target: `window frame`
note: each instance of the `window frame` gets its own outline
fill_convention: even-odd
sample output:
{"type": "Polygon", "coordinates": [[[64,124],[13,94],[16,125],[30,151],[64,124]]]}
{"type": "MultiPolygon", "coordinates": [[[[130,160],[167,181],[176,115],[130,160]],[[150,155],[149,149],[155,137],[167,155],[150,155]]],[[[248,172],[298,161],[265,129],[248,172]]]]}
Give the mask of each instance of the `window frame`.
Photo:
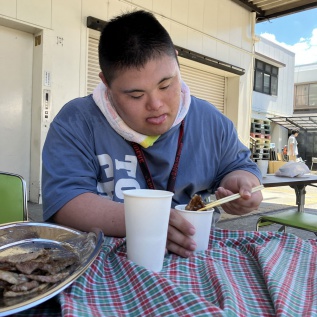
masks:
{"type": "Polygon", "coordinates": [[[294,91],[294,109],[317,109],[317,92],[316,94],[317,88],[317,82],[313,82],[309,83],[299,83],[295,84],[294,91]]]}
{"type": "Polygon", "coordinates": [[[278,95],[278,75],[279,69],[275,66],[258,59],[255,59],[254,70],[254,81],[253,90],[257,92],[262,93],[269,95],[276,96],[278,95]]]}

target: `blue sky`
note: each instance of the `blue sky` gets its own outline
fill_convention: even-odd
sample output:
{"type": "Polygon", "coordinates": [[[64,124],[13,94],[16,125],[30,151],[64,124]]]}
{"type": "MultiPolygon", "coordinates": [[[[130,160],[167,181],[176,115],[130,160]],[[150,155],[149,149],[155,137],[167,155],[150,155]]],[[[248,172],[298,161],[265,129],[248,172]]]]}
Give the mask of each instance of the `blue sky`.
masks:
{"type": "Polygon", "coordinates": [[[295,52],[295,64],[298,65],[313,63],[317,62],[317,8],[316,8],[285,16],[286,17],[276,18],[269,21],[258,23],[256,25],[256,34],[264,37],[294,52],[295,52]]]}

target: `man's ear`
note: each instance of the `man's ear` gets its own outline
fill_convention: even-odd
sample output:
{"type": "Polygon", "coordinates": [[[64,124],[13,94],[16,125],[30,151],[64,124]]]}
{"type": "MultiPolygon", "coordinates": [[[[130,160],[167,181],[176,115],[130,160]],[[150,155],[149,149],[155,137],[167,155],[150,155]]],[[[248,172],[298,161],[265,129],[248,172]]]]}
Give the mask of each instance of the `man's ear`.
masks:
{"type": "Polygon", "coordinates": [[[109,88],[109,86],[102,72],[100,72],[99,75],[100,78],[107,88],[109,88]]]}

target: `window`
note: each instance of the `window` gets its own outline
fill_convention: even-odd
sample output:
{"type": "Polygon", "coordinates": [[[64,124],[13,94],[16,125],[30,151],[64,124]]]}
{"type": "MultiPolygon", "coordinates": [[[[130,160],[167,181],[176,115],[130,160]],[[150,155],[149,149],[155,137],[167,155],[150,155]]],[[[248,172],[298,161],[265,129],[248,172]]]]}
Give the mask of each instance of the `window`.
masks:
{"type": "Polygon", "coordinates": [[[310,84],[303,84],[295,85],[295,99],[294,97],[295,104],[295,108],[317,108],[317,83],[312,83],[310,84]]]}
{"type": "Polygon", "coordinates": [[[254,91],[277,96],[278,88],[278,68],[272,65],[266,63],[262,61],[256,59],[255,61],[254,80],[254,91]]]}

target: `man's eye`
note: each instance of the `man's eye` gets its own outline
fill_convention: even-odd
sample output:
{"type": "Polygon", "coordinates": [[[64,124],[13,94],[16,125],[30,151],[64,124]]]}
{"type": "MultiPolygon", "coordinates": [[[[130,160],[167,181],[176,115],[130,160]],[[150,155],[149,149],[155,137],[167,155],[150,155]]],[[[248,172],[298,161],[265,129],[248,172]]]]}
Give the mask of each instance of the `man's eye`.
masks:
{"type": "Polygon", "coordinates": [[[143,95],[136,96],[132,95],[129,96],[133,99],[140,99],[143,95]]]}
{"type": "Polygon", "coordinates": [[[160,87],[161,90],[167,89],[170,85],[168,85],[166,86],[160,87]]]}

